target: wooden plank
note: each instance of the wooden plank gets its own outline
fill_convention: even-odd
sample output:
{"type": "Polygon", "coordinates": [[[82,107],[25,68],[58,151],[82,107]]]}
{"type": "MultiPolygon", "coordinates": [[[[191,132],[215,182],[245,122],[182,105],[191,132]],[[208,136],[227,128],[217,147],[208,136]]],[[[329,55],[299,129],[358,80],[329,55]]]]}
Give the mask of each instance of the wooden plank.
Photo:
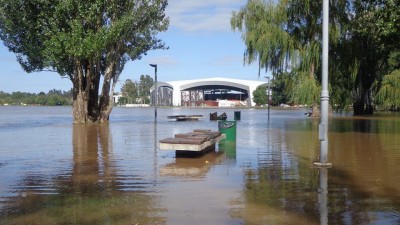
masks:
{"type": "Polygon", "coordinates": [[[201,115],[175,115],[171,116],[167,116],[168,119],[175,119],[177,121],[192,121],[199,120],[197,119],[204,117],[201,115]]]}
{"type": "Polygon", "coordinates": [[[174,140],[173,142],[167,143],[167,141],[165,141],[161,140],[160,142],[160,146],[159,146],[161,150],[171,150],[180,151],[178,150],[187,151],[201,151],[205,149],[226,138],[226,136],[225,134],[221,134],[221,135],[215,138],[210,139],[210,140],[205,142],[201,144],[190,144],[180,143],[179,140],[174,140]]]}

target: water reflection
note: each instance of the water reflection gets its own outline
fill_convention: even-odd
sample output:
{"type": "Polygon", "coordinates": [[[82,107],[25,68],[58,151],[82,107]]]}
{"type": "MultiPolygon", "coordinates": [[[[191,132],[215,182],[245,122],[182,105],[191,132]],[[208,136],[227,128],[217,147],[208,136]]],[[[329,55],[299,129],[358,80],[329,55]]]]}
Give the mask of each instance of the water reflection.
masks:
{"type": "Polygon", "coordinates": [[[319,180],[318,199],[318,203],[320,215],[320,224],[323,225],[327,225],[328,223],[328,174],[328,168],[319,168],[319,180]]]}
{"type": "Polygon", "coordinates": [[[153,125],[153,140],[154,144],[153,145],[154,149],[153,166],[153,172],[154,180],[158,179],[157,178],[158,172],[158,131],[157,118],[155,118],[153,125]]]}
{"type": "Polygon", "coordinates": [[[111,157],[112,151],[112,141],[108,125],[73,125],[73,158],[74,164],[69,187],[73,189],[69,191],[81,193],[85,195],[97,194],[98,192],[109,193],[116,189],[118,185],[118,180],[116,180],[117,174],[116,168],[111,157]]]}
{"type": "Polygon", "coordinates": [[[200,179],[204,178],[213,165],[221,163],[224,159],[224,154],[221,152],[210,152],[198,157],[193,158],[177,157],[173,163],[170,163],[164,166],[160,170],[160,175],[165,176],[175,176],[187,178],[193,178],[200,179]]]}
{"type": "Polygon", "coordinates": [[[223,152],[225,155],[228,161],[227,160],[227,164],[234,164],[236,163],[237,153],[237,148],[236,141],[221,141],[220,143],[219,141],[218,147],[219,151],[223,152]]]}
{"type": "Polygon", "coordinates": [[[161,224],[166,220],[155,215],[160,210],[157,206],[154,195],[149,195],[142,191],[131,191],[146,185],[146,181],[137,176],[124,174],[119,168],[113,156],[112,139],[108,125],[73,125],[72,132],[72,141],[73,157],[70,169],[58,171],[58,174],[52,177],[48,177],[41,171],[27,171],[25,178],[21,182],[19,190],[21,194],[8,200],[0,215],[2,219],[1,224],[161,224]],[[48,194],[32,189],[32,187],[41,187],[40,190],[46,190],[48,194]]]}
{"type": "MultiPolygon", "coordinates": [[[[216,130],[216,122],[206,120],[184,123],[173,123],[163,119],[179,110],[179,114],[209,114],[210,109],[160,108],[158,122],[153,124],[152,109],[115,108],[109,125],[71,126],[71,108],[10,107],[0,108],[0,224],[212,224],[400,224],[400,138],[400,117],[392,116],[364,118],[334,117],[330,119],[329,146],[329,160],[333,165],[326,174],[315,169],[312,165],[319,155],[318,121],[303,116],[303,112],[288,110],[281,111],[273,110],[271,120],[266,122],[266,110],[242,109],[242,119],[238,123],[236,144],[223,143],[218,146],[218,152],[213,152],[198,158],[176,158],[172,152],[158,150],[158,139],[166,138],[176,133],[186,132],[194,128],[216,130]],[[48,115],[54,115],[52,122],[48,123],[48,115]],[[12,121],[5,124],[1,121],[12,121]],[[24,123],[38,125],[29,126],[24,123]]],[[[226,109],[228,114],[235,110],[226,109]]]]}

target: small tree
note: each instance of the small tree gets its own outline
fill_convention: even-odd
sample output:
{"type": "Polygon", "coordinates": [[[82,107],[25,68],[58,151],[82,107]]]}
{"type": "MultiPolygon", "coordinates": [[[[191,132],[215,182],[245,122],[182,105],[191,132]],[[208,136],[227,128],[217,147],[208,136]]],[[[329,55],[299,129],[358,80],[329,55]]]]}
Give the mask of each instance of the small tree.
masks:
{"type": "Polygon", "coordinates": [[[122,94],[125,99],[126,103],[137,103],[136,99],[138,98],[138,84],[129,79],[127,79],[125,83],[123,85],[121,89],[122,94]]]}
{"type": "Polygon", "coordinates": [[[27,0],[0,0],[0,37],[9,50],[15,53],[18,61],[26,72],[45,71],[53,71],[71,80],[73,87],[73,123],[86,123],[107,122],[113,106],[112,94],[121,72],[125,64],[128,60],[140,59],[143,54],[153,49],[162,49],[166,47],[156,36],[159,32],[167,30],[169,21],[164,12],[167,5],[167,0],[27,0]]]}
{"type": "Polygon", "coordinates": [[[257,87],[256,90],[253,91],[253,101],[259,106],[267,104],[267,92],[266,94],[267,89],[266,86],[262,85],[261,85],[257,87]]]}
{"type": "Polygon", "coordinates": [[[139,89],[139,97],[141,98],[142,102],[143,103],[147,104],[150,103],[150,99],[149,98],[150,94],[150,90],[154,83],[153,78],[152,78],[148,75],[142,75],[140,76],[139,89]]]}

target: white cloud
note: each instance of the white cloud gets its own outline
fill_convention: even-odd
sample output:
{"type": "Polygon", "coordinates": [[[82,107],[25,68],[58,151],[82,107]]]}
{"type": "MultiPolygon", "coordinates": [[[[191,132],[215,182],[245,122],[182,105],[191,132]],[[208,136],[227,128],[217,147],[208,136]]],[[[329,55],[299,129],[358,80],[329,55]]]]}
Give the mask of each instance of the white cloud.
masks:
{"type": "Polygon", "coordinates": [[[198,0],[194,1],[184,0],[171,0],[169,3],[166,14],[170,17],[171,23],[170,25],[184,31],[230,31],[230,19],[232,11],[236,11],[247,2],[244,0],[198,0]]]}
{"type": "Polygon", "coordinates": [[[211,65],[216,66],[228,66],[237,65],[241,63],[243,63],[243,58],[239,56],[233,55],[226,55],[222,57],[212,62],[211,61],[211,65]]]}
{"type": "Polygon", "coordinates": [[[155,57],[150,59],[149,62],[149,64],[156,64],[165,65],[174,66],[178,64],[178,62],[176,60],[169,56],[158,56],[160,57],[155,57]]]}

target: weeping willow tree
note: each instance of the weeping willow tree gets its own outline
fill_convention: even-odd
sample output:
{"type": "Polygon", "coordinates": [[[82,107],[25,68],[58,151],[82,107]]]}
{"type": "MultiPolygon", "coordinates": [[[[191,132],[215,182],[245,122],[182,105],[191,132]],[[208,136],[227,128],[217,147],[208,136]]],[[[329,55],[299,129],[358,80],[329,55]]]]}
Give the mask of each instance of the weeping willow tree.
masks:
{"type": "Polygon", "coordinates": [[[270,69],[275,72],[286,70],[289,64],[290,58],[294,53],[294,41],[289,34],[284,28],[287,22],[287,15],[285,11],[286,4],[283,1],[276,4],[269,2],[268,3],[261,0],[251,0],[237,12],[233,12],[231,19],[231,26],[234,31],[238,30],[243,33],[242,37],[246,47],[244,54],[244,63],[246,64],[259,63],[260,69],[270,69]]]}
{"type": "MultiPolygon", "coordinates": [[[[297,104],[302,104],[313,105],[313,115],[319,114],[317,104],[320,97],[321,67],[320,63],[321,59],[322,21],[322,5],[320,1],[304,0],[284,0],[276,1],[250,0],[238,11],[233,13],[231,19],[231,26],[234,31],[242,32],[242,37],[246,47],[244,54],[244,64],[258,63],[260,69],[271,70],[274,76],[279,76],[286,72],[292,74],[291,79],[287,80],[286,85],[291,88],[291,102],[297,104]]],[[[334,26],[330,26],[330,39],[338,39],[338,29],[334,26]]],[[[338,2],[334,5],[340,5],[338,2]]]]}
{"type": "Polygon", "coordinates": [[[382,85],[376,97],[377,103],[378,104],[384,109],[390,110],[393,111],[399,111],[400,109],[400,70],[396,70],[391,73],[392,74],[387,75],[383,78],[382,85]]]}

